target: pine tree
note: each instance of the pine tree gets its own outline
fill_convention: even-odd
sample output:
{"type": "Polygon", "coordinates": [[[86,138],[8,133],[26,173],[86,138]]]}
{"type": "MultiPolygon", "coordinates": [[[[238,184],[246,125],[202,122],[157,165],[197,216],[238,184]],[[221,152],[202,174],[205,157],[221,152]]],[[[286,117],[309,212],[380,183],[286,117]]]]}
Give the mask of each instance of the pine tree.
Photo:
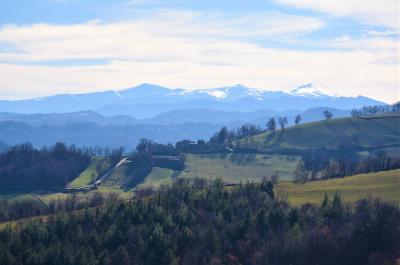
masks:
{"type": "Polygon", "coordinates": [[[106,249],[100,254],[97,265],[109,265],[111,260],[110,257],[109,253],[107,249],[106,249]]]}
{"type": "Polygon", "coordinates": [[[111,257],[111,260],[110,265],[131,265],[131,259],[127,251],[124,246],[120,245],[118,248],[111,257]]]}

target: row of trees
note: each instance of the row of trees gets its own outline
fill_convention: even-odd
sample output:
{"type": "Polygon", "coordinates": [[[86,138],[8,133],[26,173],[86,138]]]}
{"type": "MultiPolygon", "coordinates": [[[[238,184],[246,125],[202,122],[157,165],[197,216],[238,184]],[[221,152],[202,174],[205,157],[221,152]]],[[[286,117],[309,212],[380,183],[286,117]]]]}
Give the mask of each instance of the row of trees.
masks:
{"type": "MultiPolygon", "coordinates": [[[[212,145],[226,145],[232,143],[233,140],[236,140],[253,136],[259,134],[264,133],[265,129],[262,128],[258,125],[247,123],[237,128],[230,130],[229,131],[227,127],[223,127],[217,132],[209,139],[208,143],[212,145]]],[[[286,125],[287,123],[287,118],[285,118],[286,120],[286,125]]]]}
{"type": "Polygon", "coordinates": [[[390,105],[389,104],[383,105],[365,106],[361,108],[352,110],[351,113],[352,116],[369,115],[374,115],[388,113],[400,113],[400,102],[397,102],[397,103],[390,105]]]}
{"type": "MultiPolygon", "coordinates": [[[[279,124],[280,129],[283,130],[284,130],[288,123],[288,118],[284,116],[282,116],[277,119],[276,119],[273,117],[269,119],[266,125],[267,131],[270,132],[274,132],[277,128],[277,124],[279,124]]],[[[333,119],[333,114],[328,110],[324,110],[323,115],[325,120],[330,120],[332,117],[333,119]]],[[[297,125],[301,122],[302,118],[303,117],[299,114],[294,117],[294,124],[297,125]]]]}
{"type": "Polygon", "coordinates": [[[145,265],[184,264],[196,265],[207,264],[215,265],[302,264],[346,265],[393,264],[400,253],[400,211],[397,206],[371,199],[360,201],[353,206],[344,204],[338,194],[332,199],[326,196],[321,206],[307,204],[295,209],[274,193],[273,186],[270,182],[240,185],[229,190],[225,189],[221,181],[216,181],[209,187],[200,192],[185,181],[180,181],[168,188],[162,188],[159,193],[151,198],[136,201],[106,200],[104,205],[94,208],[90,208],[70,214],[61,213],[47,217],[46,221],[34,220],[19,228],[9,226],[0,231],[0,264],[5,265],[30,264],[87,265],[126,265],[141,264],[145,265]]]}
{"type": "Polygon", "coordinates": [[[391,170],[400,168],[400,156],[389,155],[384,151],[379,151],[364,158],[359,158],[355,152],[347,152],[343,151],[341,154],[334,156],[322,150],[310,150],[303,154],[297,165],[293,175],[296,181],[306,182],[312,180],[321,179],[338,178],[356,174],[373,172],[391,170]]]}

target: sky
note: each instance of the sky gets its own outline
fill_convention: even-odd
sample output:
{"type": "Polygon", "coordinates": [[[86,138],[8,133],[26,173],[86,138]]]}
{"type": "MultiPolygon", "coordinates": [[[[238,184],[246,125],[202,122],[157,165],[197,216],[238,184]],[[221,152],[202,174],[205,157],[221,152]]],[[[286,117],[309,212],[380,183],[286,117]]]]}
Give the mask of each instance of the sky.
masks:
{"type": "Polygon", "coordinates": [[[129,88],[144,83],[152,83],[173,88],[198,89],[222,87],[240,84],[259,89],[289,91],[306,83],[313,83],[338,95],[349,96],[363,95],[391,103],[400,100],[400,4],[399,0],[173,0],[0,0],[0,99],[22,99],[64,93],[78,93],[129,88]]]}

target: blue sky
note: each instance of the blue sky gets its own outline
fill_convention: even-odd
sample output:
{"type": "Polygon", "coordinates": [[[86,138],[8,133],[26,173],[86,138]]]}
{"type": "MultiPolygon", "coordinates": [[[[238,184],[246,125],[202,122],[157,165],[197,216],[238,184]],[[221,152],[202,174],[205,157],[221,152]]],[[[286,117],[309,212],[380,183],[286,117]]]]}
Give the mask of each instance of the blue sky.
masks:
{"type": "Polygon", "coordinates": [[[399,100],[399,7],[398,0],[246,0],[195,1],[173,0],[169,1],[153,0],[1,0],[0,7],[0,98],[10,99],[25,98],[68,92],[74,93],[125,88],[145,82],[155,83],[170,87],[180,87],[188,89],[220,87],[240,83],[255,88],[273,90],[290,90],[305,83],[314,83],[339,95],[355,96],[360,94],[391,102],[399,100]]]}

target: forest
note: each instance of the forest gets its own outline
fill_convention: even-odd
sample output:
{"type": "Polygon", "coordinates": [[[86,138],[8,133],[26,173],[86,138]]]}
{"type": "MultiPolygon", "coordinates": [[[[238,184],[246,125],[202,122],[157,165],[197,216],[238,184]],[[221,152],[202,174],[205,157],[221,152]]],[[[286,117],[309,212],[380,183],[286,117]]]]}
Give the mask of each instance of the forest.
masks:
{"type": "Polygon", "coordinates": [[[20,190],[27,190],[57,188],[63,187],[77,176],[82,171],[87,167],[90,162],[90,156],[89,152],[80,149],[73,146],[68,147],[63,143],[56,143],[53,147],[43,148],[39,150],[34,148],[31,144],[22,144],[11,147],[4,152],[0,154],[0,176],[1,190],[5,191],[20,190]]]}
{"type": "Polygon", "coordinates": [[[275,191],[271,182],[265,180],[260,184],[249,183],[227,188],[220,179],[203,189],[199,189],[185,181],[180,180],[169,187],[163,187],[158,194],[146,199],[123,201],[115,197],[107,199],[102,205],[85,209],[68,214],[62,211],[45,219],[36,219],[18,228],[8,226],[0,231],[0,264],[48,264],[69,265],[90,264],[130,265],[137,264],[228,264],[232,265],[283,264],[336,264],[348,265],[367,264],[393,264],[400,253],[400,209],[395,205],[377,200],[365,199],[353,205],[344,204],[338,194],[331,198],[326,197],[319,205],[305,204],[298,208],[291,207],[280,193],[275,191]]]}

